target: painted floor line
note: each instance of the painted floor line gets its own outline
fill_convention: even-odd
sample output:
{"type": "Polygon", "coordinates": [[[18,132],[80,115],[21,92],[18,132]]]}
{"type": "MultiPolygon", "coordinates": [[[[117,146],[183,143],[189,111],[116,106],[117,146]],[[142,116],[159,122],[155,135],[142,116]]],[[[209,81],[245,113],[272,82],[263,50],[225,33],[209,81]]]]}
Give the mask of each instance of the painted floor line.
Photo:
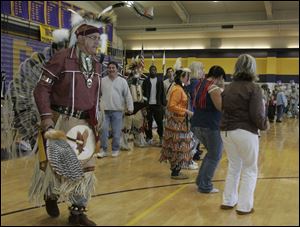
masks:
{"type": "Polygon", "coordinates": [[[147,209],[136,217],[134,218],[125,225],[126,226],[131,226],[135,224],[143,218],[159,207],[167,201],[169,200],[177,194],[188,186],[189,185],[183,185],[176,190],[158,202],[149,208],[147,209]]]}
{"type": "MultiPolygon", "coordinates": [[[[160,185],[159,185],[148,187],[137,188],[111,192],[95,194],[96,195],[92,195],[93,199],[95,197],[107,196],[116,194],[132,192],[142,190],[156,189],[158,188],[173,187],[183,185],[188,185],[195,184],[195,182],[193,181],[191,182],[187,182],[174,184],[160,185]]],[[[256,179],[261,180],[272,180],[291,179],[299,179],[299,176],[278,176],[274,177],[259,177],[256,179]]],[[[4,213],[1,213],[1,217],[4,216],[13,214],[30,210],[35,209],[46,206],[44,205],[41,206],[37,206],[25,208],[20,209],[4,213]]],[[[222,179],[218,179],[216,180],[211,181],[213,182],[223,182],[226,180],[222,179]]],[[[58,204],[60,203],[59,201],[58,204]]]]}

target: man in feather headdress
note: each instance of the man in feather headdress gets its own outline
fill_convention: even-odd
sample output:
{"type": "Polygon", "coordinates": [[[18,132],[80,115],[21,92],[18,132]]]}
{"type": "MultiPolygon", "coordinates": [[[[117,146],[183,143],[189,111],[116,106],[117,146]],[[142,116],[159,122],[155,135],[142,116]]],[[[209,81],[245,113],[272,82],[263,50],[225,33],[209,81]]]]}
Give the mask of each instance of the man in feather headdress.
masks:
{"type": "Polygon", "coordinates": [[[39,81],[34,90],[34,96],[41,119],[41,129],[39,147],[39,168],[36,172],[31,189],[31,197],[38,201],[43,194],[46,204],[46,209],[49,215],[53,217],[59,216],[59,210],[57,204],[58,199],[65,200],[70,203],[69,224],[76,225],[97,226],[94,222],[88,219],[84,213],[94,187],[95,178],[94,174],[95,164],[93,153],[99,150],[98,122],[99,112],[100,86],[101,65],[96,56],[99,45],[102,24],[98,16],[90,13],[86,14],[73,12],[72,19],[72,28],[70,33],[69,48],[65,48],[54,54],[44,67],[39,81]]]}
{"type": "Polygon", "coordinates": [[[128,84],[133,100],[134,105],[134,109],[133,113],[125,114],[124,118],[123,125],[121,140],[121,149],[125,150],[129,150],[131,149],[129,144],[132,136],[134,137],[134,145],[138,147],[143,147],[147,146],[145,138],[145,127],[144,129],[145,121],[143,111],[145,111],[145,108],[147,105],[144,99],[142,91],[142,84],[146,77],[142,72],[143,69],[141,60],[138,55],[135,59],[133,59],[129,67],[129,75],[127,79],[128,84]]]}

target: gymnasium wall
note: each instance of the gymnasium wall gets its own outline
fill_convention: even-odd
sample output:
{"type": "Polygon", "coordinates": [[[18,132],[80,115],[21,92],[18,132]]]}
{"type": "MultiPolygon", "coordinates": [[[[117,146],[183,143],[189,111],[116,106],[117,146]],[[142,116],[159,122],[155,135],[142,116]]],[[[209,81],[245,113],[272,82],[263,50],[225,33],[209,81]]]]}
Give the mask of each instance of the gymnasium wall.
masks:
{"type": "MultiPolygon", "coordinates": [[[[298,47],[293,49],[236,49],[232,50],[218,49],[213,50],[209,49],[205,50],[165,50],[166,61],[166,68],[173,67],[178,56],[182,58],[182,66],[187,67],[194,61],[199,61],[204,64],[206,73],[207,73],[210,67],[214,65],[219,65],[224,68],[229,80],[230,76],[233,72],[235,63],[239,55],[245,53],[252,55],[256,59],[257,67],[257,72],[260,76],[260,81],[263,82],[272,82],[271,83],[280,81],[284,83],[288,83],[292,80],[297,83],[299,83],[299,51],[298,47]]],[[[148,70],[152,63],[152,55],[154,58],[154,64],[157,68],[159,74],[163,73],[162,65],[163,59],[163,51],[150,51],[144,51],[145,65],[145,72],[147,75],[148,70]]],[[[127,62],[130,64],[132,57],[141,53],[141,51],[127,51],[127,62]]]]}
{"type": "Polygon", "coordinates": [[[26,38],[19,37],[1,33],[1,71],[6,71],[6,85],[11,81],[13,77],[17,72],[20,65],[26,58],[30,57],[33,52],[43,52],[44,48],[50,46],[50,44],[45,43],[38,41],[26,38]]]}
{"type": "MultiPolygon", "coordinates": [[[[260,81],[273,83],[280,81],[284,83],[288,83],[292,80],[297,83],[299,83],[299,48],[293,49],[238,49],[226,50],[222,49],[183,50],[165,50],[166,60],[166,67],[173,67],[177,58],[178,57],[182,57],[182,63],[183,67],[187,67],[194,61],[201,61],[205,66],[206,73],[210,67],[217,64],[223,67],[227,75],[231,75],[234,69],[234,65],[238,56],[243,53],[247,53],[252,55],[256,58],[257,64],[257,72],[260,76],[260,81]]],[[[39,41],[1,33],[1,70],[6,72],[7,77],[6,84],[11,80],[13,75],[16,73],[21,62],[31,55],[34,51],[40,51],[50,45],[39,41]]],[[[162,74],[163,51],[151,51],[148,50],[144,51],[145,63],[145,72],[147,75],[149,67],[152,63],[152,54],[154,57],[154,63],[158,69],[158,73],[162,74]]],[[[126,54],[128,65],[130,62],[132,57],[140,54],[140,51],[127,50],[126,54]]]]}

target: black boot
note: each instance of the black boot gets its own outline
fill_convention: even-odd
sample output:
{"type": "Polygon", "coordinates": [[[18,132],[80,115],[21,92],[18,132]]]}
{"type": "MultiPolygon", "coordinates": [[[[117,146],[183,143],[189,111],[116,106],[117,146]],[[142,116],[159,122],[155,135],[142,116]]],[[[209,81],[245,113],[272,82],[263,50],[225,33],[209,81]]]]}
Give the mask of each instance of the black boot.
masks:
{"type": "Polygon", "coordinates": [[[171,169],[171,176],[178,176],[179,172],[180,172],[181,168],[180,168],[174,167],[176,168],[171,169]]]}
{"type": "Polygon", "coordinates": [[[198,144],[196,150],[197,148],[197,150],[192,159],[195,161],[197,161],[201,160],[201,156],[203,152],[203,150],[200,150],[200,144],[198,144]]]}
{"type": "Polygon", "coordinates": [[[83,213],[87,211],[85,207],[81,206],[71,205],[73,206],[69,208],[70,212],[69,220],[69,224],[77,226],[97,226],[96,223],[95,223],[89,219],[88,218],[88,217],[83,213]]]}
{"type": "Polygon", "coordinates": [[[57,198],[52,198],[48,197],[48,199],[45,195],[44,200],[45,198],[45,204],[46,210],[49,216],[54,217],[58,217],[60,214],[59,207],[58,209],[57,202],[57,198]]]}
{"type": "Polygon", "coordinates": [[[180,180],[188,179],[188,176],[184,174],[183,174],[179,171],[181,171],[181,166],[180,168],[177,164],[175,167],[176,168],[171,169],[172,173],[171,171],[171,179],[180,180]]]}

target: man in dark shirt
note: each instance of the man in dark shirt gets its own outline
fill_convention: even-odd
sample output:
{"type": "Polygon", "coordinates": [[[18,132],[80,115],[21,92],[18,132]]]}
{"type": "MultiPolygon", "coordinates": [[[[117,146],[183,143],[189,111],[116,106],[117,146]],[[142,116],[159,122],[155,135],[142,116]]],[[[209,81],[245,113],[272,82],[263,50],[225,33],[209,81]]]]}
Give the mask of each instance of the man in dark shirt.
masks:
{"type": "Polygon", "coordinates": [[[147,123],[146,136],[146,140],[148,144],[152,144],[152,137],[153,139],[152,131],[153,117],[157,125],[157,132],[159,136],[160,140],[160,145],[162,144],[163,130],[163,116],[164,110],[163,108],[166,104],[166,99],[164,91],[164,86],[162,78],[157,76],[157,70],[156,66],[153,65],[149,68],[150,76],[144,81],[143,86],[143,95],[145,99],[148,104],[147,111],[147,123]]]}

